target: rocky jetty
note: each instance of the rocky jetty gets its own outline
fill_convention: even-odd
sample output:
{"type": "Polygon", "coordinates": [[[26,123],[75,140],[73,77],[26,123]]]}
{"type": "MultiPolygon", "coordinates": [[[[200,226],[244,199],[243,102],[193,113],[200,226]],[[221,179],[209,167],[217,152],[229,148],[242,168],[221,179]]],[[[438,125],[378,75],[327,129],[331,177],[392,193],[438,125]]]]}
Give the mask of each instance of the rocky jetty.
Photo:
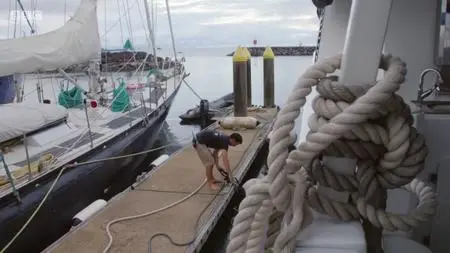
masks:
{"type": "MultiPolygon", "coordinates": [[[[313,55],[314,51],[316,50],[316,46],[297,46],[293,47],[281,46],[273,46],[275,47],[271,47],[276,57],[277,56],[309,56],[313,55]]],[[[252,57],[253,56],[262,56],[265,50],[265,47],[247,47],[252,57]]],[[[226,55],[228,56],[233,56],[234,52],[234,51],[228,54],[226,55]]]]}
{"type": "MultiPolygon", "coordinates": [[[[147,52],[141,51],[136,52],[128,51],[116,51],[118,52],[103,51],[101,54],[101,63],[100,67],[101,71],[108,72],[113,72],[122,71],[126,72],[130,71],[134,71],[145,61],[145,65],[140,69],[147,70],[154,69],[155,65],[154,60],[154,56],[150,53],[146,59],[147,52]]],[[[74,73],[87,71],[88,67],[88,63],[83,64],[76,64],[64,69],[67,73],[74,73]]],[[[157,61],[160,68],[164,69],[175,66],[175,62],[170,60],[168,57],[157,57],[157,61]]]]}

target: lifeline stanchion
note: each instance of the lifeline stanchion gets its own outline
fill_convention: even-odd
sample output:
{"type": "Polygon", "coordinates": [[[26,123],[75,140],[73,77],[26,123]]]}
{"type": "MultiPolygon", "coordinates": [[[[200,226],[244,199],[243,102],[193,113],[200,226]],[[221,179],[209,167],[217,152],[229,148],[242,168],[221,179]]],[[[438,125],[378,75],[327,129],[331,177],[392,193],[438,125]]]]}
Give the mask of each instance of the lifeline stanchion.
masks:
{"type": "MultiPolygon", "coordinates": [[[[0,253],[4,253],[20,235],[31,222],[42,207],[48,198],[50,194],[53,190],[63,173],[67,168],[72,168],[83,165],[101,162],[112,160],[122,159],[126,158],[145,154],[149,153],[166,148],[167,147],[175,145],[179,145],[179,143],[176,144],[172,143],[171,144],[165,145],[157,148],[151,149],[136,153],[120,156],[111,157],[107,158],[88,161],[77,163],[67,165],[61,168],[58,174],[49,189],[46,193],[44,197],[41,201],[38,206],[29,218],[21,228],[15,235],[8,243],[0,252],[0,253]]],[[[187,140],[192,137],[187,137],[180,140],[187,140]]],[[[0,158],[4,157],[0,151],[0,158]]],[[[5,166],[7,164],[4,162],[5,166]]]]}

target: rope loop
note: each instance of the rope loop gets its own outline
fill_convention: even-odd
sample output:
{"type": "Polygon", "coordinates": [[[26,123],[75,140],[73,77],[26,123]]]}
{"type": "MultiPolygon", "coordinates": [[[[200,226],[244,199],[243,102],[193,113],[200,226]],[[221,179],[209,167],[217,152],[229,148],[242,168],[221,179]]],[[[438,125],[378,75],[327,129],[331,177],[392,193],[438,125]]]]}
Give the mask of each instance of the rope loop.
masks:
{"type": "Polygon", "coordinates": [[[331,75],[341,67],[342,54],[319,61],[307,69],[298,80],[285,105],[281,109],[274,124],[270,141],[267,162],[269,168],[266,177],[252,180],[246,185],[246,197],[241,203],[230,234],[230,242],[226,252],[261,252],[262,247],[271,248],[275,252],[291,252],[295,246],[296,234],[304,227],[311,223],[310,208],[343,220],[367,219],[375,226],[383,229],[407,231],[432,216],[435,210],[436,198],[431,188],[415,178],[423,169],[428,150],[424,139],[413,126],[413,118],[409,107],[396,92],[405,79],[406,65],[403,61],[390,55],[381,55],[379,68],[385,71],[382,79],[372,84],[352,85],[339,83],[339,76],[331,75]],[[391,214],[369,203],[384,189],[392,189],[400,187],[415,194],[419,197],[418,207],[407,215],[391,214]],[[290,133],[294,128],[295,121],[315,85],[318,93],[312,102],[314,112],[308,120],[309,132],[305,141],[289,153],[290,133]],[[335,163],[331,162],[330,157],[354,161],[354,166],[345,169],[347,173],[338,170],[335,163]]]}

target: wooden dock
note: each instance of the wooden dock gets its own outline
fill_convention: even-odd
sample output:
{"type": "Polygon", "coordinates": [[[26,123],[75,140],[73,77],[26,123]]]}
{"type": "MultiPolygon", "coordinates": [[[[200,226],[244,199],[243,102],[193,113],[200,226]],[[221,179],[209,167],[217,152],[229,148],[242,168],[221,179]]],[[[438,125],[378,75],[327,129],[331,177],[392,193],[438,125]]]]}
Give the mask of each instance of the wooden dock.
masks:
{"type": "MultiPolygon", "coordinates": [[[[108,222],[121,217],[140,214],[159,209],[183,198],[195,190],[205,179],[205,169],[192,146],[188,145],[159,167],[154,170],[132,189],[126,191],[112,199],[104,209],[48,247],[44,252],[77,253],[99,253],[103,251],[109,241],[105,229],[108,222]]],[[[155,233],[167,233],[177,242],[187,242],[195,238],[194,244],[184,247],[173,246],[165,237],[157,237],[152,242],[152,253],[199,252],[217,222],[237,189],[227,184],[218,194],[205,186],[196,194],[180,204],[162,212],[142,218],[122,222],[111,226],[111,230],[114,240],[109,252],[130,252],[134,253],[149,252],[149,240],[155,233]],[[195,229],[195,224],[200,215],[202,215],[197,231],[195,229]],[[207,207],[206,211],[202,212],[207,207]]],[[[243,144],[236,147],[230,147],[229,154],[230,165],[236,178],[241,181],[250,167],[258,153],[263,146],[278,110],[274,109],[267,109],[249,110],[248,116],[253,116],[262,123],[255,129],[237,130],[243,137],[243,144]]],[[[236,132],[222,129],[217,124],[210,126],[226,133],[236,132]]],[[[224,178],[215,170],[216,179],[224,178]]]]}

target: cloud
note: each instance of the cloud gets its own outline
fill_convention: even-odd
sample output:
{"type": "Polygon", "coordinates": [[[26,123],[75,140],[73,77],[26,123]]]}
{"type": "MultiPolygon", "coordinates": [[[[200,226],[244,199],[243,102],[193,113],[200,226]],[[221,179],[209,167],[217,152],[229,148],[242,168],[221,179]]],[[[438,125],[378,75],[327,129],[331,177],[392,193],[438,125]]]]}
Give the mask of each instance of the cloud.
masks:
{"type": "MultiPolygon", "coordinates": [[[[258,44],[280,45],[315,44],[318,27],[318,22],[315,8],[310,0],[169,0],[171,15],[176,42],[179,47],[193,47],[234,46],[240,44],[250,44],[254,39],[258,39],[258,44]]],[[[98,20],[102,43],[108,47],[120,47],[127,38],[131,38],[135,45],[147,46],[148,29],[146,25],[145,10],[142,0],[98,0],[98,20]]],[[[38,33],[44,33],[59,28],[73,13],[81,0],[38,0],[35,8],[30,4],[37,1],[22,0],[25,9],[30,10],[37,9],[42,15],[42,19],[35,22],[38,33]]],[[[153,0],[153,11],[157,14],[155,19],[156,39],[158,46],[170,46],[170,35],[165,4],[165,0],[153,0]]],[[[14,11],[15,0],[0,0],[0,37],[4,38],[13,36],[14,24],[9,17],[10,10],[14,11]]],[[[15,35],[22,34],[29,35],[30,30],[22,16],[17,23],[15,35]]]]}

